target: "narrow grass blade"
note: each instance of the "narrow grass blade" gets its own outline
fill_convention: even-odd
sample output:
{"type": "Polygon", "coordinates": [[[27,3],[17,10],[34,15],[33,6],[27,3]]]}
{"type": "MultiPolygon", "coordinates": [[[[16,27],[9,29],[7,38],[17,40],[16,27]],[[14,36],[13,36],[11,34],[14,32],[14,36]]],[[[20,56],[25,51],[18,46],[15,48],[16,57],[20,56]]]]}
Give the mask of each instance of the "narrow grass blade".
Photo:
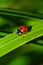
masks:
{"type": "Polygon", "coordinates": [[[3,14],[12,16],[16,16],[26,18],[35,17],[33,18],[37,17],[35,18],[39,18],[43,19],[43,14],[40,14],[36,13],[38,14],[33,13],[29,13],[23,12],[17,10],[11,9],[6,9],[0,8],[0,14],[3,14]]]}
{"type": "Polygon", "coordinates": [[[3,45],[0,46],[0,57],[13,50],[14,49],[15,49],[24,44],[38,37],[43,35],[43,29],[41,28],[39,29],[38,29],[34,31],[32,31],[28,33],[17,37],[18,38],[13,39],[8,42],[4,42],[3,45]],[[40,31],[41,31],[41,32],[40,33],[40,31]]]}

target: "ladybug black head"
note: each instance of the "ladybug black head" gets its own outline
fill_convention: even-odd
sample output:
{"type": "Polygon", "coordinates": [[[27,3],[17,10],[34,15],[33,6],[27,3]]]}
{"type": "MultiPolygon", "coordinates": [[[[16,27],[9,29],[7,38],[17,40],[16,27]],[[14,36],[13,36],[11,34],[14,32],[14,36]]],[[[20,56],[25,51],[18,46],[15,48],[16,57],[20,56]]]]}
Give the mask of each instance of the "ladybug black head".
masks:
{"type": "Polygon", "coordinates": [[[18,34],[22,34],[22,32],[19,28],[17,31],[18,34]]]}

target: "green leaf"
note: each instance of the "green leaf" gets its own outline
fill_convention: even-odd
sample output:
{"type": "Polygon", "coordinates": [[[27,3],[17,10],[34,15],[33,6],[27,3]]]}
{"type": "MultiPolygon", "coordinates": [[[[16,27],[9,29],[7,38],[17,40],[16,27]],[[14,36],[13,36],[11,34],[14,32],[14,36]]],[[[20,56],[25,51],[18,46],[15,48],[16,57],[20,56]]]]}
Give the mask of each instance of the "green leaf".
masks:
{"type": "MultiPolygon", "coordinates": [[[[32,23],[32,27],[31,31],[26,34],[19,35],[15,32],[11,34],[10,34],[5,37],[1,39],[0,40],[0,57],[15,49],[26,43],[31,41],[32,40],[41,36],[43,36],[43,23],[42,25],[43,21],[43,20],[41,21],[40,19],[38,23],[37,20],[34,25],[32,23]]],[[[34,19],[33,18],[33,20],[34,20],[34,19]]],[[[31,26],[31,23],[30,24],[31,26]]]]}
{"type": "Polygon", "coordinates": [[[7,36],[9,34],[1,32],[0,31],[0,35],[3,36],[7,36]]]}

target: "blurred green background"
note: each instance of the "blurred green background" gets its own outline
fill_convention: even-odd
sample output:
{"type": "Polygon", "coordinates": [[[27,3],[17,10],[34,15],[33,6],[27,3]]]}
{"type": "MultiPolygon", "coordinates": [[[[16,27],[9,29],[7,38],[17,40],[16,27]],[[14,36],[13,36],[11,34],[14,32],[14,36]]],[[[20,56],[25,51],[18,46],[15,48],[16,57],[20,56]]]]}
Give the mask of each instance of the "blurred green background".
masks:
{"type": "MultiPolygon", "coordinates": [[[[20,47],[15,50],[14,50],[13,51],[5,55],[5,56],[1,57],[0,61],[2,61],[0,62],[0,65],[43,65],[43,46],[40,46],[40,45],[34,44],[37,41],[33,42],[33,44],[32,45],[30,44],[29,46],[28,44],[24,45],[20,47]],[[22,53],[20,54],[20,52],[22,53]],[[39,49],[39,48],[41,48],[39,49]],[[27,52],[25,53],[25,52],[27,52]],[[23,50],[24,49],[24,50],[23,50]],[[21,51],[22,51],[22,52],[21,51]],[[23,53],[24,53],[24,54],[23,53]]],[[[17,10],[24,11],[24,12],[32,12],[33,13],[43,14],[43,0],[0,0],[0,8],[9,8],[9,9],[12,8],[12,9],[17,9],[17,10]]],[[[9,18],[12,18],[12,20],[9,19],[7,19],[7,17],[0,16],[0,30],[2,32],[4,31],[5,32],[6,31],[6,32],[9,31],[11,32],[14,31],[15,27],[16,27],[16,24],[14,24],[14,22],[12,22],[12,20],[14,21],[16,21],[16,22],[19,21],[20,22],[20,21],[23,22],[23,21],[26,21],[26,19],[18,18],[16,16],[14,20],[12,17],[9,17],[9,18]],[[16,19],[17,19],[17,20],[16,19]],[[5,26],[4,25],[5,25],[5,26]],[[12,26],[13,25],[13,26],[12,26]]],[[[41,43],[40,41],[38,42],[39,44],[41,43]],[[40,43],[39,42],[40,42],[40,43]]],[[[42,41],[42,44],[43,44],[43,41],[42,41]]],[[[5,37],[7,34],[6,34],[5,37]]]]}
{"type": "Polygon", "coordinates": [[[43,0],[0,0],[0,7],[7,8],[12,8],[24,11],[28,12],[32,12],[43,13],[43,0]]]}

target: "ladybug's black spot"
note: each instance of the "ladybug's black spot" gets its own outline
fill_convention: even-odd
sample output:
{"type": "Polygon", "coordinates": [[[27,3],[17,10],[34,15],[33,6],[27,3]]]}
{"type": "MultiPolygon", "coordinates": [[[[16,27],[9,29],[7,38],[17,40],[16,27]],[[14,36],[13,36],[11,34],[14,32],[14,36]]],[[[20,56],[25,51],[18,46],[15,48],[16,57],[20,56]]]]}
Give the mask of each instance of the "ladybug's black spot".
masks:
{"type": "Polygon", "coordinates": [[[22,29],[21,27],[20,29],[22,29]]]}
{"type": "Polygon", "coordinates": [[[26,28],[25,26],[24,28],[26,28]]]}

